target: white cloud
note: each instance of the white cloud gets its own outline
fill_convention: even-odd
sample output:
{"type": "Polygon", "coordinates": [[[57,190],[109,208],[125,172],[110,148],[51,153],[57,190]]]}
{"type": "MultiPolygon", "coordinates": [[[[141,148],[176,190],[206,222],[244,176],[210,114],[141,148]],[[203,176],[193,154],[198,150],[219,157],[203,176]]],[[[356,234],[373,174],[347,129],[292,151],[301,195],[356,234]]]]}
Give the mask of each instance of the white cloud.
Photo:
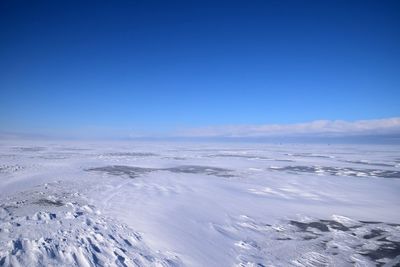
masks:
{"type": "Polygon", "coordinates": [[[74,129],[63,129],[62,133],[58,131],[45,130],[40,132],[5,132],[0,130],[0,138],[5,140],[12,139],[89,139],[101,140],[104,139],[111,140],[140,139],[147,140],[159,139],[192,138],[225,138],[236,137],[243,138],[308,137],[348,137],[364,135],[367,136],[380,136],[393,135],[400,143],[400,117],[372,120],[347,121],[339,120],[319,120],[310,122],[290,124],[274,124],[252,125],[226,125],[192,128],[183,128],[179,130],[149,131],[125,129],[112,129],[101,127],[87,126],[86,128],[74,129]]]}
{"type": "Polygon", "coordinates": [[[339,120],[319,120],[310,122],[291,124],[276,124],[254,125],[236,125],[214,126],[198,128],[184,129],[175,134],[182,137],[262,137],[285,136],[301,136],[310,135],[331,136],[366,135],[400,134],[400,117],[396,118],[392,118],[372,120],[347,121],[339,120]]]}

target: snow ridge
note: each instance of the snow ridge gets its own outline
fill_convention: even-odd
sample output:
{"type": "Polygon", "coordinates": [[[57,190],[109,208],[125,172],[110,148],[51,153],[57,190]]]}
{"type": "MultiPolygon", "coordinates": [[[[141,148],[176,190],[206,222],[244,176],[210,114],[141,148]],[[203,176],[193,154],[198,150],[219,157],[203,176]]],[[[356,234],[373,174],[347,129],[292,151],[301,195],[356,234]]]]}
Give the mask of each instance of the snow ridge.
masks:
{"type": "Polygon", "coordinates": [[[181,266],[181,261],[177,256],[171,253],[163,253],[152,251],[145,243],[140,234],[133,231],[123,224],[104,216],[92,205],[87,204],[87,200],[80,194],[72,191],[73,187],[65,183],[58,182],[51,184],[46,184],[29,191],[22,192],[17,196],[12,196],[1,202],[0,209],[0,266],[106,266],[181,266]]]}

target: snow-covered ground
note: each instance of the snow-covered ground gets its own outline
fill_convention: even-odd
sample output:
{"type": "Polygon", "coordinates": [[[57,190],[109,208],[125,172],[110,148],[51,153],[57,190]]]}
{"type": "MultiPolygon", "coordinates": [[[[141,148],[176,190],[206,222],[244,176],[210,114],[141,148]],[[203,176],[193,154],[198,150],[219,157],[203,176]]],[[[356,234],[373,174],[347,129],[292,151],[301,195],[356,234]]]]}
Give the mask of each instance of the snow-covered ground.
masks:
{"type": "Polygon", "coordinates": [[[298,145],[174,143],[143,143],[121,142],[98,143],[66,142],[0,142],[0,266],[376,266],[400,266],[400,146],[354,145],[298,145]]]}

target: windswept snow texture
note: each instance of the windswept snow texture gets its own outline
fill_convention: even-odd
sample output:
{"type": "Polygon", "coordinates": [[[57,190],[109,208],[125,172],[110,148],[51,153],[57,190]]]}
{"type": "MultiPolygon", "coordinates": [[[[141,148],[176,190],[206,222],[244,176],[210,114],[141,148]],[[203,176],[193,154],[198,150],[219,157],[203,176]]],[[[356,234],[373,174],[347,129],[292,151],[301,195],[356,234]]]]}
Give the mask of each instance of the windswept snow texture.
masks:
{"type": "Polygon", "coordinates": [[[90,143],[1,142],[0,147],[0,266],[400,266],[400,147],[394,146],[223,144],[149,143],[114,142],[110,143],[90,143]]]}
{"type": "Polygon", "coordinates": [[[179,266],[179,258],[152,252],[145,244],[139,234],[132,231],[126,226],[104,216],[92,205],[88,205],[83,197],[63,183],[55,183],[37,187],[29,191],[22,192],[17,196],[6,198],[0,206],[0,265],[9,266],[132,266],[179,266]]]}

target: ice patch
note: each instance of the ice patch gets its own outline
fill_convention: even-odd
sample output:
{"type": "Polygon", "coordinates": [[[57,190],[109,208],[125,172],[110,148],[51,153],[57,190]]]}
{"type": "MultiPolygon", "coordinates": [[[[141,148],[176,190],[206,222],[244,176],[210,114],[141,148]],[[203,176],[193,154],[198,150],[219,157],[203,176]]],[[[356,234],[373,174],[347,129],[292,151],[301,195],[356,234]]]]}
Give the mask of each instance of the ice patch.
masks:
{"type": "Polygon", "coordinates": [[[378,222],[374,224],[353,220],[349,218],[337,215],[330,219],[319,220],[308,217],[300,217],[296,220],[282,220],[279,224],[269,225],[248,216],[243,216],[232,218],[229,224],[216,226],[221,234],[232,240],[235,246],[237,254],[237,266],[337,266],[371,266],[388,264],[384,266],[394,266],[399,263],[400,243],[396,241],[390,241],[389,237],[400,237],[400,228],[394,225],[378,222]]]}

